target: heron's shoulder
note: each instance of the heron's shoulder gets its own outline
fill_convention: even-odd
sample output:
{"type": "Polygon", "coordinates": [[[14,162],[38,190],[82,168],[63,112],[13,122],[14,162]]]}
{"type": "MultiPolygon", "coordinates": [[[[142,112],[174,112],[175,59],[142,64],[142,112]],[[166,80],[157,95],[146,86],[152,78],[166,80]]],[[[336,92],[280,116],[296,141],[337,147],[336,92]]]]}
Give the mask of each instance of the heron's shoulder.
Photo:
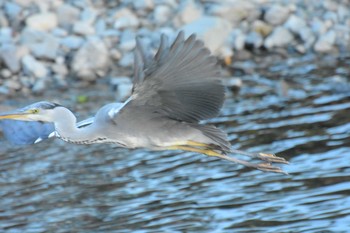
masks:
{"type": "Polygon", "coordinates": [[[125,105],[130,101],[128,100],[124,102],[123,103],[119,102],[107,104],[100,108],[96,115],[97,118],[102,117],[106,117],[107,115],[110,119],[114,119],[121,110],[121,109],[125,107],[125,105]]]}

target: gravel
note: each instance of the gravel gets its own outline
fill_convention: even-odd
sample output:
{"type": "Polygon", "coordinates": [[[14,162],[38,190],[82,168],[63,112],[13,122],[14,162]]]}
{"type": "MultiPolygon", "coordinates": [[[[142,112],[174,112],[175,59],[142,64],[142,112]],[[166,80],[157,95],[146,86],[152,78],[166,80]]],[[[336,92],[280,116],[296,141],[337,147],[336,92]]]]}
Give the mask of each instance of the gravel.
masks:
{"type": "Polygon", "coordinates": [[[213,1],[158,0],[90,1],[75,1],[71,0],[55,1],[8,0],[0,2],[0,80],[0,96],[13,95],[21,91],[30,94],[40,94],[48,88],[65,87],[72,81],[89,83],[104,79],[108,83],[118,84],[117,78],[121,79],[117,89],[119,98],[124,98],[130,91],[131,81],[124,81],[132,75],[133,56],[132,52],[135,45],[135,37],[140,36],[150,51],[154,52],[159,41],[160,34],[164,33],[172,37],[180,30],[184,30],[187,36],[195,32],[213,53],[228,64],[242,53],[250,55],[259,52],[272,52],[283,49],[288,53],[299,54],[318,54],[323,55],[348,53],[350,49],[350,2],[345,0],[335,1],[306,1],[302,0],[282,1],[249,0],[237,2],[233,0],[213,1]]]}

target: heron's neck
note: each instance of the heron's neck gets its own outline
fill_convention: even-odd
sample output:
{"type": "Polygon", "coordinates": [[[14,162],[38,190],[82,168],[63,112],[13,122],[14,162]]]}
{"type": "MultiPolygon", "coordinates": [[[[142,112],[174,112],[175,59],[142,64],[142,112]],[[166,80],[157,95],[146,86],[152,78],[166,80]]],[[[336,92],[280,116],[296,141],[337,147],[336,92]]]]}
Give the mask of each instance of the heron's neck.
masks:
{"type": "Polygon", "coordinates": [[[56,131],[62,139],[68,142],[82,144],[88,144],[93,143],[99,138],[93,130],[93,126],[92,125],[82,128],[77,128],[76,123],[77,121],[75,116],[71,111],[67,109],[62,107],[61,109],[58,109],[59,113],[55,114],[59,117],[56,117],[54,122],[56,131]]]}

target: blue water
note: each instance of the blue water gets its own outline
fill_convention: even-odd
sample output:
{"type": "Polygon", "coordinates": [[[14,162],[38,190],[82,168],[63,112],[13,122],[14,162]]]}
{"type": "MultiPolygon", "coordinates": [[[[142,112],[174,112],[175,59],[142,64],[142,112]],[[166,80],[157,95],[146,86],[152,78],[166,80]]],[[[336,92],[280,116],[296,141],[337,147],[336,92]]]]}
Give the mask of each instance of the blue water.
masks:
{"type": "Polygon", "coordinates": [[[67,144],[58,140],[52,140],[24,148],[15,148],[0,140],[0,232],[212,232],[315,232],[350,232],[350,113],[349,59],[331,58],[318,59],[309,56],[278,61],[258,60],[249,62],[250,73],[233,70],[232,75],[239,75],[243,81],[243,86],[237,96],[229,91],[222,114],[211,122],[224,129],[228,134],[234,148],[255,151],[275,152],[289,160],[291,164],[282,166],[290,175],[264,173],[218,159],[181,151],[152,152],[143,150],[129,150],[116,148],[111,145],[97,145],[83,146],[67,144]]]}

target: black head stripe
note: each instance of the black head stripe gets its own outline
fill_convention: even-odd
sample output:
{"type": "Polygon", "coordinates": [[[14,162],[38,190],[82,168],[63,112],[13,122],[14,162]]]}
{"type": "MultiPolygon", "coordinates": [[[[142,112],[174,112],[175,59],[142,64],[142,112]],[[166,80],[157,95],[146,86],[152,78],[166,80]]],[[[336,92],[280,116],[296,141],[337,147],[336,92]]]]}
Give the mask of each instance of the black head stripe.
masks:
{"type": "Polygon", "coordinates": [[[59,106],[62,106],[56,103],[46,102],[41,102],[40,105],[41,108],[44,109],[53,109],[59,106]]]}
{"type": "Polygon", "coordinates": [[[45,101],[40,101],[42,102],[38,102],[28,106],[23,109],[34,108],[39,108],[48,110],[53,109],[59,106],[62,106],[60,105],[59,104],[45,101]]]}

